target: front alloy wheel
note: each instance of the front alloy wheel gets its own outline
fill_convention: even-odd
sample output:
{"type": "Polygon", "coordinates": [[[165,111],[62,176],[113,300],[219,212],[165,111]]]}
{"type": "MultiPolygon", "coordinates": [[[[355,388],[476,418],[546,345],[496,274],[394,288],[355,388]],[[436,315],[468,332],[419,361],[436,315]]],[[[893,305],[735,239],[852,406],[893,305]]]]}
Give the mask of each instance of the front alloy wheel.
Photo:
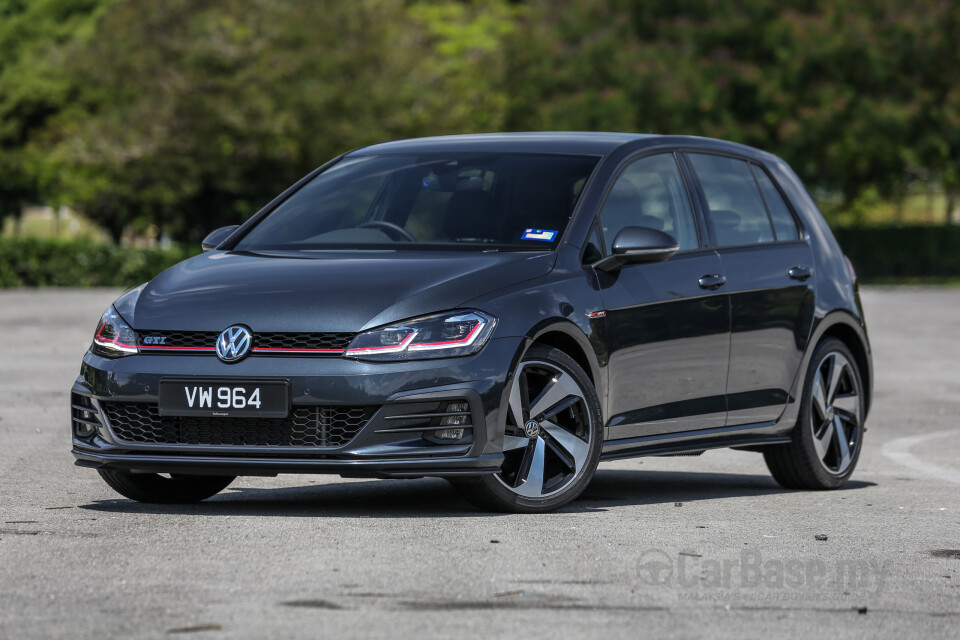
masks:
{"type": "Polygon", "coordinates": [[[503,511],[542,512],[558,508],[576,498],[589,483],[597,466],[601,447],[602,421],[596,392],[582,368],[565,353],[548,347],[536,346],[529,350],[514,373],[506,409],[507,413],[503,445],[504,461],[500,473],[457,485],[465,496],[480,507],[503,511]]]}

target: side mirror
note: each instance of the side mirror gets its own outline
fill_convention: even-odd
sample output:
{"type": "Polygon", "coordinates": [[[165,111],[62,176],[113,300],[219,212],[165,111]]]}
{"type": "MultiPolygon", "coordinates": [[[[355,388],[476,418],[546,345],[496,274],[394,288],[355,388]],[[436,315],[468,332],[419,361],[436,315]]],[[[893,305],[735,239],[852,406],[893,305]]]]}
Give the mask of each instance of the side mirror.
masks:
{"type": "Polygon", "coordinates": [[[627,264],[647,263],[664,261],[674,255],[679,249],[679,245],[676,239],[664,232],[646,227],[626,227],[621,230],[614,239],[611,254],[593,264],[593,268],[605,271],[614,271],[627,264]]]}
{"type": "Polygon", "coordinates": [[[206,252],[216,248],[234,232],[239,228],[239,225],[231,225],[229,226],[221,227],[211,232],[202,240],[201,245],[202,251],[206,252]]]}

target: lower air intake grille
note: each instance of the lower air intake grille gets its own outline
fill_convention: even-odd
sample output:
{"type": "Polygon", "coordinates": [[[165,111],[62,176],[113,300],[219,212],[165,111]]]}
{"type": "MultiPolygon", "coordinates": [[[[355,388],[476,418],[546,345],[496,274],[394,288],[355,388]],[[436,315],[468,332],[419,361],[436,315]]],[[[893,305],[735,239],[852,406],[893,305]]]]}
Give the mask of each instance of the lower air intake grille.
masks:
{"type": "Polygon", "coordinates": [[[74,435],[81,437],[88,437],[93,435],[97,429],[101,427],[99,416],[97,411],[89,397],[75,393],[71,393],[71,410],[72,426],[74,435]]]}
{"type": "Polygon", "coordinates": [[[378,406],[331,406],[295,407],[287,418],[254,418],[184,417],[160,416],[157,405],[142,403],[114,403],[102,402],[115,437],[125,442],[137,444],[172,444],[210,446],[313,447],[340,447],[350,442],[378,410],[378,406]]]}

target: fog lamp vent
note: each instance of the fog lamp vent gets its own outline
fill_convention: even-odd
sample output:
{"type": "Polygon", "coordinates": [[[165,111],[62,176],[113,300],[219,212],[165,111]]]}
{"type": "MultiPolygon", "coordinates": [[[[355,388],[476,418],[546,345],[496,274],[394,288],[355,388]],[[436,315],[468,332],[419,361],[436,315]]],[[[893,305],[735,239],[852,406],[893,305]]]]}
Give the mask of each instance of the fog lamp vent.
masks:
{"type": "MultiPolygon", "coordinates": [[[[458,415],[448,415],[442,418],[440,425],[446,427],[456,427],[469,424],[469,406],[467,402],[461,401],[453,402],[446,404],[445,413],[453,413],[458,415]]],[[[463,438],[465,433],[465,428],[455,428],[441,429],[434,432],[434,437],[440,440],[458,440],[463,438]]]]}

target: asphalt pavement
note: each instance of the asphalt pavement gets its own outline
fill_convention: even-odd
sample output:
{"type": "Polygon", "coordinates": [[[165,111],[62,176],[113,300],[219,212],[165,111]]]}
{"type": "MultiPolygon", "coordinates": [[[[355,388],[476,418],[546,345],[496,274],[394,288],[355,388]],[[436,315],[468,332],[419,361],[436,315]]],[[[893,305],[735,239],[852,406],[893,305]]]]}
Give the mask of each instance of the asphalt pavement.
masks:
{"type": "Polygon", "coordinates": [[[699,457],[648,458],[603,464],[583,498],[559,512],[543,515],[501,515],[476,512],[444,480],[347,480],[334,476],[287,475],[274,478],[242,478],[213,499],[194,506],[148,506],[120,498],[91,470],[74,467],[70,452],[68,392],[101,312],[119,292],[111,290],[0,291],[0,638],[294,638],[516,637],[535,638],[827,637],[960,638],[960,288],[869,288],[863,295],[875,359],[875,397],[859,466],[845,489],[829,492],[790,492],[773,483],[759,454],[718,450],[699,457]]]}

